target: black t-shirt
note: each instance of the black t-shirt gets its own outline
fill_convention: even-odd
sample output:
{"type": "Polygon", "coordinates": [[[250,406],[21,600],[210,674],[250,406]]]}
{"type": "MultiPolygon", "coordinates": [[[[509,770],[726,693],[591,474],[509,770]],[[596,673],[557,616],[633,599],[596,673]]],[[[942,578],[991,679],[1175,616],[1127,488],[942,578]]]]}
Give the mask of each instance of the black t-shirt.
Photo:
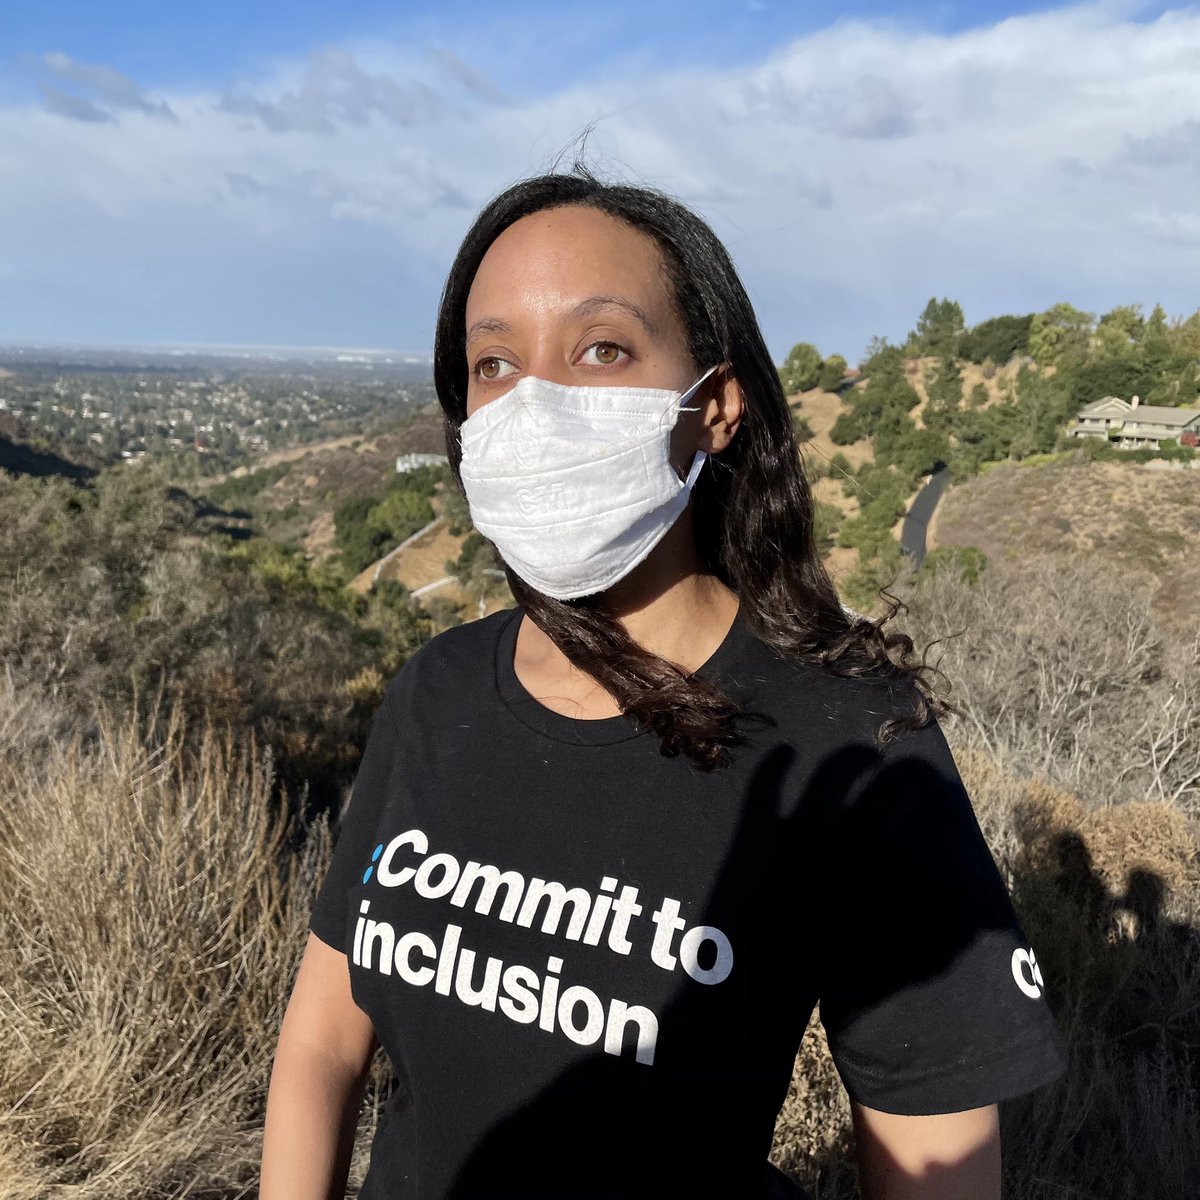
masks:
{"type": "Polygon", "coordinates": [[[875,749],[873,733],[907,698],[883,680],[852,680],[777,657],[739,612],[722,643],[697,673],[722,685],[743,709],[732,765],[705,774],[624,715],[590,721],[559,715],[530,696],[512,668],[520,606],[441,632],[420,648],[389,683],[362,760],[331,862],[312,911],[311,930],[349,957],[353,999],[371,1019],[401,1083],[382,1114],[361,1196],[368,1200],[462,1200],[468,1197],[803,1196],[766,1160],[801,1038],[817,1003],[837,1069],[852,1100],[895,1114],[936,1114],[987,1105],[1050,1083],[1067,1068],[1065,1049],[1044,997],[1042,976],[936,722],[875,749]]]}

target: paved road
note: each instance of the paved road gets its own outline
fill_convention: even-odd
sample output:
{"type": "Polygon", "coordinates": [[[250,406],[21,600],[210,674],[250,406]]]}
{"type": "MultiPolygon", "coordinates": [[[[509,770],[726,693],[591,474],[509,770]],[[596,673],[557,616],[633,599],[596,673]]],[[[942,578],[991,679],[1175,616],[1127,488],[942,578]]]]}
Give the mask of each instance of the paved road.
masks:
{"type": "Polygon", "coordinates": [[[903,521],[900,540],[902,549],[912,557],[916,566],[920,567],[926,552],[926,536],[927,526],[949,481],[949,471],[943,466],[930,475],[928,481],[915,498],[903,521]]]}

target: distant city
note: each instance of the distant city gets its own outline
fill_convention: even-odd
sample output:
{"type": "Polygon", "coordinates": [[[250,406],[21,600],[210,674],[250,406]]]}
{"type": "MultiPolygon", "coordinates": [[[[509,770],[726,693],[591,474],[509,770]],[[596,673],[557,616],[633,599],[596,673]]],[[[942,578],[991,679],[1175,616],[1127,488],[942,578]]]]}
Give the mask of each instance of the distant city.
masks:
{"type": "Polygon", "coordinates": [[[59,361],[65,363],[87,360],[137,363],[156,358],[215,357],[242,360],[409,364],[431,364],[431,355],[390,349],[352,347],[206,343],[186,344],[164,343],[96,344],[69,342],[29,342],[11,343],[0,341],[0,362],[9,357],[25,360],[30,358],[59,361]]]}
{"type": "Polygon", "coordinates": [[[391,422],[433,400],[430,357],[391,350],[339,347],[246,346],[106,346],[29,344],[0,346],[0,431],[16,437],[29,436],[48,445],[77,444],[102,463],[166,456],[190,458],[196,474],[222,471],[282,448],[344,434],[359,434],[376,420],[391,422]]]}

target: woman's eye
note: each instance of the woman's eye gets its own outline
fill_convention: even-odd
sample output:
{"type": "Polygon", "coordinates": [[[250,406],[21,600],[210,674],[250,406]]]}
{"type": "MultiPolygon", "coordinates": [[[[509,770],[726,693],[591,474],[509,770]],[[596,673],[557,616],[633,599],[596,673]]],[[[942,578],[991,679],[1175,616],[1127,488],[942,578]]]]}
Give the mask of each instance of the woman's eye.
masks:
{"type": "Polygon", "coordinates": [[[619,356],[626,353],[621,347],[611,342],[598,342],[587,348],[584,352],[584,360],[587,361],[586,356],[594,353],[595,357],[590,365],[611,365],[619,360],[619,356]]]}
{"type": "Polygon", "coordinates": [[[496,356],[491,356],[481,359],[476,366],[476,370],[480,378],[491,381],[501,378],[507,373],[502,368],[507,367],[512,368],[512,364],[496,356]]]}

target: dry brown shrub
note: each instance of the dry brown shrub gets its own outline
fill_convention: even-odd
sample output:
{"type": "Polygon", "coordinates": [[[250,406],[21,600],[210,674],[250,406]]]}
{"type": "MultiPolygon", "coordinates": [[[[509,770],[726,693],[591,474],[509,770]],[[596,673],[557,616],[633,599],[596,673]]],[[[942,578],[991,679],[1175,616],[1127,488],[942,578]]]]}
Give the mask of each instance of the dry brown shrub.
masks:
{"type": "Polygon", "coordinates": [[[1092,807],[1041,776],[1019,777],[1005,772],[996,761],[977,748],[955,750],[956,761],[994,855],[1011,876],[1014,856],[1019,846],[1024,871],[1049,871],[1055,863],[1054,843],[1065,833],[1077,833],[1088,846],[1092,867],[1106,887],[1125,889],[1130,872],[1140,869],[1158,874],[1169,894],[1180,900],[1200,890],[1200,823],[1177,807],[1162,801],[1133,801],[1092,807]]]}
{"type": "MultiPolygon", "coordinates": [[[[190,1195],[233,1197],[251,1194],[257,1177],[265,1096],[279,1028],[305,938],[315,883],[327,866],[331,839],[323,819],[298,846],[297,831],[277,815],[270,759],[244,732],[205,724],[190,755],[178,708],[162,718],[152,743],[138,737],[137,723],[99,714],[92,733],[53,742],[38,732],[49,722],[36,698],[23,710],[9,689],[0,700],[0,897],[0,1192],[9,1200],[143,1200],[190,1195]]],[[[365,1166],[362,1146],[354,1169],[360,1179],[365,1166]]]]}
{"type": "Polygon", "coordinates": [[[1033,868],[1048,869],[1054,861],[1053,844],[1063,833],[1072,831],[1081,836],[1089,849],[1092,867],[1104,884],[1112,888],[1125,888],[1133,870],[1154,871],[1171,894],[1178,895],[1197,884],[1197,840],[1194,821],[1181,811],[1161,801],[1135,801],[1093,809],[1086,808],[1078,798],[1065,793],[1053,793],[1054,803],[1028,803],[1020,812],[1025,851],[1033,868]]]}
{"type": "Polygon", "coordinates": [[[857,1195],[857,1172],[853,1157],[853,1140],[849,1101],[832,1059],[823,1027],[815,1018],[806,1030],[795,1062],[789,1091],[777,1117],[770,1161],[801,1182],[816,1200],[834,1200],[857,1195]]]}
{"type": "Polygon", "coordinates": [[[343,689],[347,698],[353,704],[372,711],[382,703],[386,682],[383,674],[375,665],[368,665],[345,683],[343,689]]]}
{"type": "Polygon", "coordinates": [[[949,698],[961,709],[955,743],[983,748],[1015,775],[1044,775],[1090,804],[1153,798],[1200,815],[1200,623],[1184,638],[1159,624],[1150,607],[1151,591],[1142,579],[1084,555],[1052,555],[1031,550],[1011,559],[990,560],[975,586],[947,568],[918,578],[905,623],[919,644],[937,643],[934,659],[954,684],[949,698]]]}

